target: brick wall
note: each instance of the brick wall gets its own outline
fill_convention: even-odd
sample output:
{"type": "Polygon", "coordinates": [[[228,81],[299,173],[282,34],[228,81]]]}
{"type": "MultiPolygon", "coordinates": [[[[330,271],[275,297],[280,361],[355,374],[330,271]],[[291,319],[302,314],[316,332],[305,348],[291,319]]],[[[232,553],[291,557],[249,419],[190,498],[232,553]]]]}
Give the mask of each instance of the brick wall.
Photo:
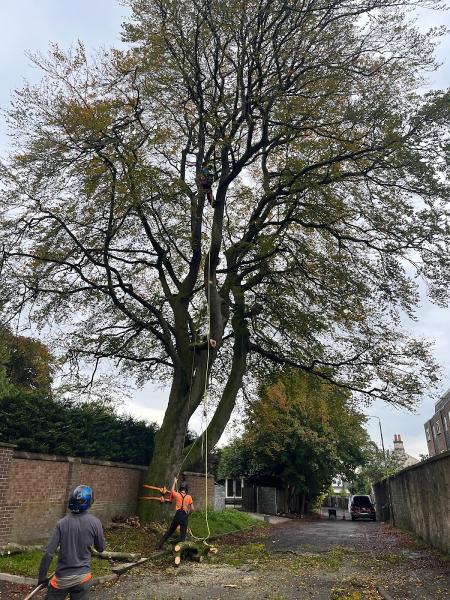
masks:
{"type": "Polygon", "coordinates": [[[86,459],[67,457],[62,457],[15,451],[13,446],[0,443],[0,548],[9,542],[29,544],[47,540],[58,519],[66,514],[68,497],[71,490],[78,485],[83,484],[89,485],[94,489],[95,500],[91,511],[105,523],[116,515],[127,515],[135,514],[137,501],[146,467],[86,459]]]}
{"type": "MultiPolygon", "coordinates": [[[[109,522],[114,516],[135,514],[146,467],[88,459],[49,455],[16,451],[13,445],[0,443],[0,549],[8,543],[32,544],[47,541],[57,521],[66,514],[68,497],[71,490],[79,484],[89,485],[94,489],[95,501],[91,511],[104,523],[109,522]]],[[[205,475],[192,472],[185,472],[183,477],[188,482],[189,492],[193,497],[195,510],[205,510],[205,475]]],[[[214,509],[214,476],[208,475],[207,480],[208,506],[214,509]]]]}
{"type": "Polygon", "coordinates": [[[192,496],[195,510],[204,510],[205,508],[206,488],[207,490],[208,502],[208,509],[214,509],[214,498],[215,494],[214,487],[214,478],[212,475],[208,475],[207,480],[207,489],[205,484],[205,475],[203,474],[192,472],[184,472],[183,476],[180,479],[180,483],[184,478],[187,482],[189,487],[189,494],[192,496]]]}
{"type": "MultiPolygon", "coordinates": [[[[449,516],[450,496],[450,451],[438,455],[401,471],[394,476],[389,478],[390,492],[392,502],[394,522],[395,526],[411,531],[415,533],[434,547],[448,553],[450,552],[450,520],[449,516]]],[[[374,489],[378,515],[382,517],[381,506],[385,503],[388,496],[387,480],[375,484],[374,489]]]]}
{"type": "Polygon", "coordinates": [[[0,548],[6,545],[10,539],[12,528],[14,505],[10,505],[7,501],[9,478],[13,454],[15,446],[8,444],[0,443],[0,548]]]}

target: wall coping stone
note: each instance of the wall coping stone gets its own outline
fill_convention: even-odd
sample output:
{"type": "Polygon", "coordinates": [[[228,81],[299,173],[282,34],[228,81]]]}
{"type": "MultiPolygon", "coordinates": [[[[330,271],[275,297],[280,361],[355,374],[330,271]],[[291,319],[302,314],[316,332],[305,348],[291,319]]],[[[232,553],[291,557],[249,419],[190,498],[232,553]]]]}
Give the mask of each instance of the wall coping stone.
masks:
{"type": "Polygon", "coordinates": [[[436,454],[431,457],[427,459],[405,468],[397,472],[393,475],[388,478],[382,479],[374,483],[374,484],[389,480],[394,480],[398,476],[402,474],[415,469],[420,468],[431,463],[450,457],[450,449],[448,451],[436,454]]]}
{"type": "MultiPolygon", "coordinates": [[[[199,477],[205,478],[205,474],[203,473],[194,472],[188,471],[184,471],[183,470],[182,475],[185,475],[199,477]]],[[[207,477],[210,478],[214,478],[214,475],[210,474],[208,474],[207,477]]]]}
{"type": "Polygon", "coordinates": [[[17,445],[4,442],[1,442],[0,440],[0,447],[11,448],[13,449],[17,448],[17,445]]]}
{"type": "MultiPolygon", "coordinates": [[[[147,467],[142,465],[136,465],[125,463],[109,461],[103,461],[89,458],[53,455],[21,451],[15,450],[13,454],[13,459],[30,460],[35,460],[59,462],[77,463],[102,466],[124,468],[143,471],[147,471],[147,467]]],[[[15,447],[17,446],[10,445],[9,446],[15,447]]]]}
{"type": "Polygon", "coordinates": [[[434,455],[423,461],[421,461],[415,464],[398,471],[395,475],[391,476],[391,478],[403,473],[423,466],[450,456],[450,450],[445,452],[434,455]]]}

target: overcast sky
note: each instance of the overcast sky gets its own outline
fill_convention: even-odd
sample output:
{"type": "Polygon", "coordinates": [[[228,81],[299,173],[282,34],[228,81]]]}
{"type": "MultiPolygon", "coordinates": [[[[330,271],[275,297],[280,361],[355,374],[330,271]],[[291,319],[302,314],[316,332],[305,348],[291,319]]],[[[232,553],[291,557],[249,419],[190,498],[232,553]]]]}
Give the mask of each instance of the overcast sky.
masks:
{"type": "MultiPolygon", "coordinates": [[[[120,44],[120,25],[128,10],[114,0],[0,0],[0,109],[6,109],[9,103],[11,91],[21,86],[24,79],[36,81],[39,76],[24,53],[39,51],[45,52],[50,41],[57,42],[65,49],[78,39],[82,40],[88,48],[108,47],[120,44]]],[[[401,434],[407,452],[415,456],[427,452],[423,423],[434,414],[434,401],[430,398],[424,398],[415,415],[391,408],[381,403],[374,403],[366,412],[381,419],[386,446],[392,445],[393,434],[401,434]]],[[[450,386],[450,310],[437,308],[428,302],[423,292],[423,301],[418,313],[418,322],[406,324],[413,334],[427,337],[435,342],[434,353],[444,372],[441,390],[443,394],[450,386]]],[[[137,416],[161,422],[167,401],[167,392],[147,386],[142,390],[137,391],[126,407],[127,411],[137,416]]],[[[438,49],[438,59],[443,63],[438,72],[430,75],[430,88],[447,88],[450,84],[450,37],[446,36],[438,49]]],[[[420,27],[445,24],[450,27],[450,14],[424,10],[420,18],[420,27]]],[[[8,142],[3,114],[0,119],[0,156],[5,154],[8,142]]],[[[368,429],[373,439],[379,443],[378,420],[369,419],[368,429]]]]}

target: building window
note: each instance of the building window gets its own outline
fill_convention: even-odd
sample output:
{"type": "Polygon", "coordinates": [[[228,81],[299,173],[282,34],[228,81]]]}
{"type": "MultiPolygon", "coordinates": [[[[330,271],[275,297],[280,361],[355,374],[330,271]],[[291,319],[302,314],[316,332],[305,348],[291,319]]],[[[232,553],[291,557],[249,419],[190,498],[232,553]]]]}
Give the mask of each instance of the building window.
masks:
{"type": "Polygon", "coordinates": [[[439,434],[441,433],[440,425],[439,421],[436,421],[436,433],[439,434]]]}
{"type": "Polygon", "coordinates": [[[426,429],[426,433],[427,441],[431,441],[431,436],[430,429],[428,426],[426,429]]]}
{"type": "Polygon", "coordinates": [[[444,427],[447,432],[448,430],[448,423],[447,418],[444,414],[443,421],[444,419],[444,427]]]}
{"type": "Polygon", "coordinates": [[[229,498],[242,498],[243,479],[239,478],[235,479],[226,479],[226,496],[229,498]]]}

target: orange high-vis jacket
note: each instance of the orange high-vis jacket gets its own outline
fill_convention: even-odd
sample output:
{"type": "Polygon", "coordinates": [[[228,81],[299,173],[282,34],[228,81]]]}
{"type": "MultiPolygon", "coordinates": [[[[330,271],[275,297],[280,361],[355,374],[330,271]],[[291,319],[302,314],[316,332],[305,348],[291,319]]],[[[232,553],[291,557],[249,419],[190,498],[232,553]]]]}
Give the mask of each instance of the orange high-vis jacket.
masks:
{"type": "Polygon", "coordinates": [[[193,503],[192,497],[188,493],[183,497],[181,493],[177,492],[172,492],[170,499],[176,502],[176,510],[183,510],[187,513],[193,503]]]}

